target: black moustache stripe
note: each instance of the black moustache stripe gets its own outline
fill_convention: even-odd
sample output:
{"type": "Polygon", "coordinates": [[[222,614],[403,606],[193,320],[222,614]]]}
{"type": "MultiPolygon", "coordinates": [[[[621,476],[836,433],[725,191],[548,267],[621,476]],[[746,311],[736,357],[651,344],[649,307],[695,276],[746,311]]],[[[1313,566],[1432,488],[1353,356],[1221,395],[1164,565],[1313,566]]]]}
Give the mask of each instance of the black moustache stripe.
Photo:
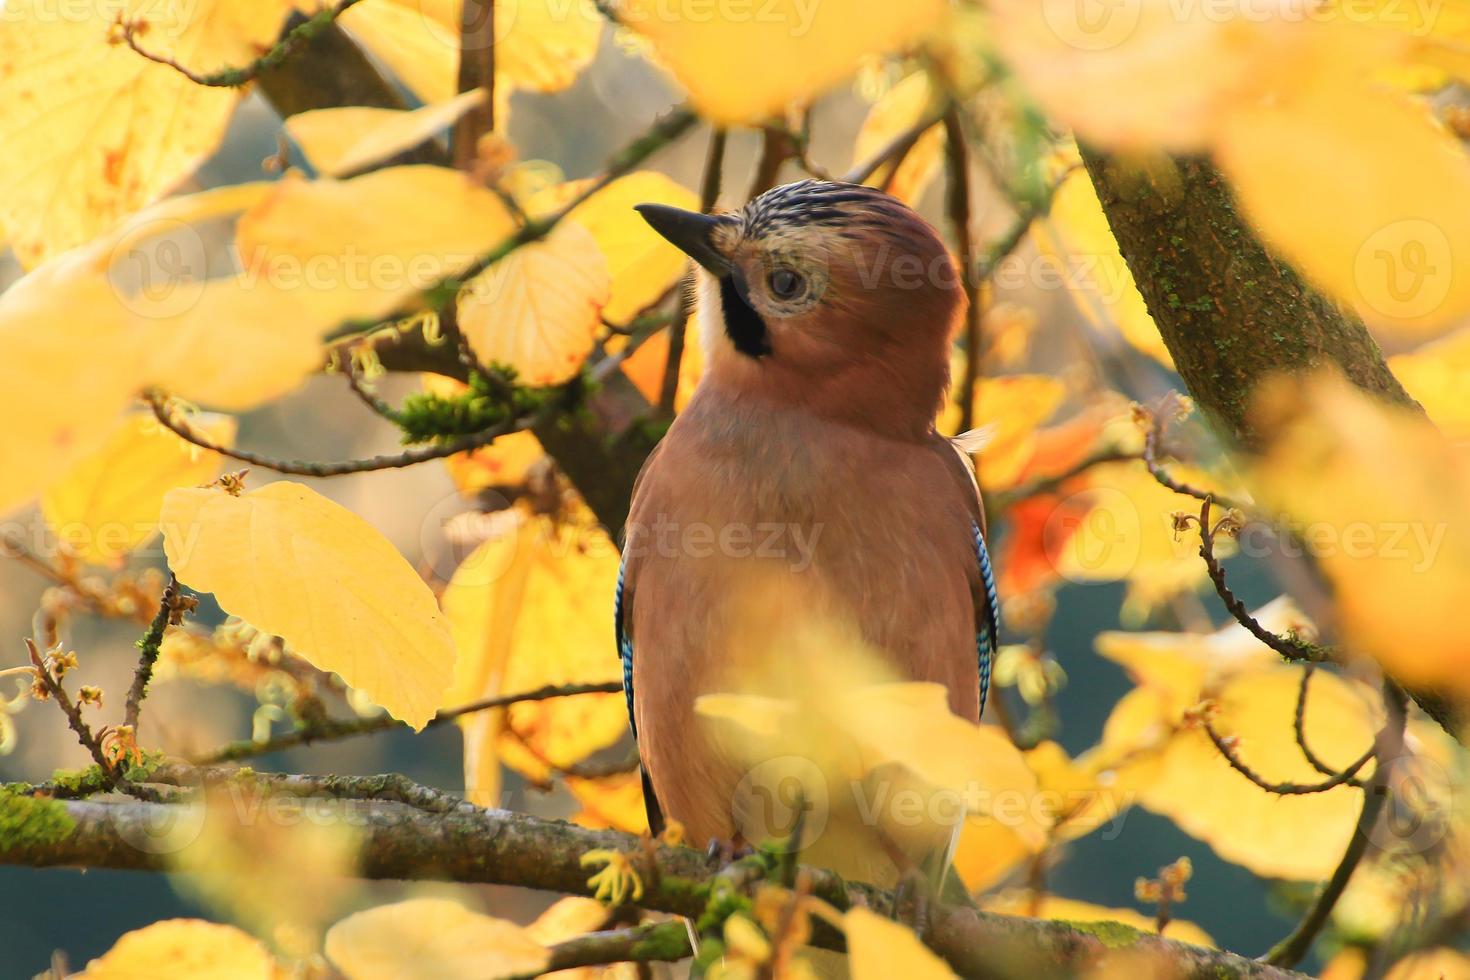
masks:
{"type": "Polygon", "coordinates": [[[766,324],[760,314],[742,297],[733,275],[728,275],[720,278],[720,296],[726,332],[738,352],[757,359],[772,352],[766,324]]]}

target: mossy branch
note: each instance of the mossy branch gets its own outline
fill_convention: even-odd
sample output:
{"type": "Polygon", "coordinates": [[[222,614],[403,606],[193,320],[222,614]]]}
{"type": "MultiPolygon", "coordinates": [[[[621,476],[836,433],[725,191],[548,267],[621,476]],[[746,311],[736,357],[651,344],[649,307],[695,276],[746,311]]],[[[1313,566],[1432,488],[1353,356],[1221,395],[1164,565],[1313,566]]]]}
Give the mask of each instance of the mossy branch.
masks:
{"type": "MultiPolygon", "coordinates": [[[[163,766],[153,778],[198,784],[214,779],[254,781],[271,791],[329,795],[352,802],[352,818],[362,837],[358,874],[365,879],[434,880],[511,885],[574,895],[594,894],[582,856],[593,850],[627,854],[641,871],[643,890],[636,907],[698,919],[705,914],[719,883],[752,886],[759,876],[726,873],[697,851],[651,843],[617,831],[595,830],[503,810],[485,810],[396,776],[354,777],[273,776],[163,766]]],[[[1006,978],[1077,976],[1094,969],[1112,954],[1124,950],[1134,968],[1145,972],[1151,965],[1178,979],[1252,977],[1273,980],[1302,976],[1227,952],[1192,946],[1116,924],[1073,924],[994,914],[941,904],[932,909],[926,942],[962,975],[1006,978]]],[[[186,826],[177,804],[130,801],[120,802],[41,800],[10,788],[0,791],[0,864],[39,867],[80,867],[149,871],[166,871],[170,858],[156,828],[186,826]]],[[[862,905],[886,915],[894,908],[893,894],[842,879],[823,869],[802,869],[814,894],[841,910],[862,905]]]]}
{"type": "MultiPolygon", "coordinates": [[[[1145,169],[1084,146],[1081,153],[1116,241],[1189,393],[1225,443],[1253,453],[1265,448],[1266,438],[1250,411],[1256,388],[1269,377],[1335,368],[1360,389],[1391,404],[1421,410],[1389,368],[1376,342],[1359,319],[1311,288],[1291,267],[1270,253],[1238,210],[1224,178],[1206,159],[1180,157],[1145,169]]],[[[1436,690],[1411,689],[1412,699],[1457,739],[1462,737],[1463,708],[1436,690]]]]}

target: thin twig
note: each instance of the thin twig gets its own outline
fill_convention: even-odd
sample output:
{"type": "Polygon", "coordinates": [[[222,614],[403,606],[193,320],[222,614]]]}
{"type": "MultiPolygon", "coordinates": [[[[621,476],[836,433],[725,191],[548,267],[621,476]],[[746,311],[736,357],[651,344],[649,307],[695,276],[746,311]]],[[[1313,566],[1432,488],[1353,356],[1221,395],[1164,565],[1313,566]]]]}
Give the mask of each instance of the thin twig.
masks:
{"type": "Polygon", "coordinates": [[[195,72],[170,57],[152,52],[139,45],[138,37],[147,32],[148,24],[143,20],[118,20],[116,37],[143,58],[172,69],[199,86],[236,88],[245,85],[256,78],[261,72],[278,65],[297,48],[320,34],[347,10],[362,0],[341,0],[336,6],[320,11],[293,28],[263,55],[246,65],[205,73],[195,72]]]}
{"type": "Polygon", "coordinates": [[[1289,661],[1310,661],[1323,659],[1327,651],[1320,647],[1288,635],[1281,635],[1267,629],[1251,614],[1243,601],[1238,598],[1228,586],[1223,566],[1214,553],[1214,541],[1221,524],[1211,523],[1210,513],[1212,498],[1207,492],[1203,497],[1198,522],[1201,542],[1198,554],[1206,565],[1209,576],[1220,599],[1235,620],[1263,644],[1289,661]]]}
{"type": "Polygon", "coordinates": [[[146,632],[137,644],[140,654],[131,687],[127,696],[123,723],[136,733],[142,702],[146,695],[160,651],[165,630],[175,616],[175,602],[179,588],[177,578],[171,574],[161,597],[159,607],[146,632]]]}
{"type": "MultiPolygon", "coordinates": [[[[592,180],[558,210],[543,218],[528,221],[462,270],[446,276],[424,289],[419,298],[423,306],[442,312],[449,307],[466,284],[520,247],[541,240],[569,213],[613,181],[633,170],[653,154],[679,138],[695,124],[697,116],[685,106],[679,106],[662,116],[650,128],[611,157],[600,174],[592,180]]],[[[396,318],[389,318],[368,323],[355,322],[346,324],[326,335],[330,341],[377,332],[396,318]]]]}
{"type": "Polygon", "coordinates": [[[1141,461],[1141,455],[1114,448],[1107,448],[1095,452],[1057,474],[1041,477],[1013,488],[996,497],[996,509],[1002,511],[1017,503],[1058,490],[1069,481],[1098,466],[1118,462],[1141,461]]]}
{"type": "Polygon", "coordinates": [[[782,164],[798,156],[796,141],[785,126],[762,126],[761,133],[761,150],[747,195],[747,199],[753,199],[776,185],[782,164]]]}
{"type": "Polygon", "coordinates": [[[1355,776],[1376,755],[1376,746],[1370,746],[1361,756],[1342,771],[1318,783],[1306,784],[1291,782],[1273,782],[1266,779],[1249,766],[1239,755],[1231,741],[1219,733],[1208,718],[1201,717],[1201,727],[1219,752],[1231,767],[1259,788],[1275,795],[1286,796],[1312,795],[1329,791],[1340,786],[1352,784],[1355,776]]]}
{"type": "MultiPolygon", "coordinates": [[[[1335,776],[1340,774],[1326,763],[1309,747],[1305,729],[1306,707],[1310,680],[1317,666],[1315,661],[1305,661],[1294,714],[1294,733],[1297,744],[1307,762],[1320,773],[1327,776],[1335,776]]],[[[1364,785],[1361,780],[1353,779],[1349,783],[1360,788],[1364,785]]]]}
{"type": "Polygon", "coordinates": [[[452,137],[453,162],[456,169],[468,172],[476,165],[479,138],[493,131],[495,123],[494,107],[495,61],[495,0],[463,0],[461,14],[458,77],[458,92],[484,89],[484,95],[480,104],[470,109],[455,124],[452,137]]]}
{"type": "MultiPolygon", "coordinates": [[[[278,736],[263,740],[246,740],[233,742],[193,760],[196,764],[207,765],[249,758],[323,741],[331,741],[403,727],[401,722],[385,714],[367,718],[318,722],[278,736]]],[[[622,692],[621,681],[583,684],[549,685],[530,691],[487,698],[438,713],[425,727],[437,726],[471,713],[522,703],[595,693],[608,694],[622,692]]]]}
{"type": "MultiPolygon", "coordinates": [[[[678,312],[669,329],[667,356],[662,377],[659,404],[660,412],[670,416],[675,409],[688,322],[694,303],[688,289],[680,291],[678,312]]],[[[721,186],[727,134],[725,128],[715,127],[711,132],[701,184],[700,211],[709,214],[717,203],[721,186]]]]}
{"type": "Polygon", "coordinates": [[[395,454],[328,462],[280,459],[222,445],[203,436],[186,423],[174,418],[167,395],[154,391],[145,394],[145,398],[159,422],[187,442],[249,464],[285,474],[318,477],[328,477],[406,467],[480,448],[509,433],[529,428],[535,419],[513,419],[483,431],[395,454]]]}
{"type": "Polygon", "coordinates": [[[974,424],[976,388],[982,372],[981,347],[981,328],[983,317],[979,284],[975,276],[976,270],[971,222],[971,195],[968,152],[957,106],[951,105],[943,118],[946,137],[945,155],[947,175],[946,212],[956,245],[963,287],[967,301],[965,332],[965,359],[958,401],[960,410],[959,431],[968,431],[974,424]]]}
{"type": "Polygon", "coordinates": [[[1339,864],[1308,912],[1292,933],[1271,949],[1262,959],[1269,965],[1286,968],[1293,966],[1305,956],[1330,916],[1372,840],[1372,832],[1390,793],[1389,782],[1393,761],[1402,751],[1406,711],[1406,695],[1390,680],[1384,679],[1383,696],[1388,716],[1375,741],[1374,752],[1378,759],[1373,777],[1364,790],[1364,802],[1358,820],[1339,864]]]}
{"type": "Polygon", "coordinates": [[[855,165],[839,179],[845,182],[852,183],[864,183],[885,164],[893,161],[895,168],[912,149],[918,141],[930,128],[943,122],[945,113],[942,112],[936,115],[926,116],[913,126],[897,135],[869,158],[855,165]]]}
{"type": "Polygon", "coordinates": [[[26,643],[37,681],[49,696],[57,703],[82,746],[86,749],[100,768],[105,786],[109,789],[115,788],[117,783],[116,774],[100,742],[81,715],[80,706],[73,703],[59,679],[52,674],[48,661],[31,638],[26,638],[26,643]]]}
{"type": "Polygon", "coordinates": [[[670,920],[621,929],[590,932],[550,946],[551,958],[545,970],[519,975],[524,980],[561,970],[629,962],[673,962],[693,955],[689,945],[687,925],[681,920],[670,920]]]}

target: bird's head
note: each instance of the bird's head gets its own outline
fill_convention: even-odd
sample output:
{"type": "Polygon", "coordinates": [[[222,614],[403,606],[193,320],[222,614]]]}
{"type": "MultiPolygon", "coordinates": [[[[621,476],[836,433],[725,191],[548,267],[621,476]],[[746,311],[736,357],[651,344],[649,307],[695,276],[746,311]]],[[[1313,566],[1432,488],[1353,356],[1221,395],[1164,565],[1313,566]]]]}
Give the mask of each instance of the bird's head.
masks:
{"type": "Polygon", "coordinates": [[[698,317],[709,360],[708,377],[833,415],[903,431],[926,431],[948,380],[948,347],[951,331],[964,306],[964,292],[951,255],[933,228],[905,204],[876,189],[848,183],[807,180],[768,190],[735,213],[707,215],[656,204],[637,206],[647,223],[698,263],[698,317]]]}

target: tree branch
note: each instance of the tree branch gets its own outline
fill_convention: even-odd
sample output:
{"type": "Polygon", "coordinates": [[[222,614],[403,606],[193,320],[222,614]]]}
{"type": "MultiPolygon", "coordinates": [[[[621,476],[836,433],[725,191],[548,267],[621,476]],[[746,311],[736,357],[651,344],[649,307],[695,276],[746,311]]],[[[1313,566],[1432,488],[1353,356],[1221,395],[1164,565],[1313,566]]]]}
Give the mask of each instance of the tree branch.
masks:
{"type": "MultiPolygon", "coordinates": [[[[1297,273],[1267,250],[1237,208],[1225,180],[1207,160],[1186,156],[1146,170],[1083,145],[1080,150],[1114,236],[1177,369],[1193,397],[1224,442],[1255,453],[1265,447],[1266,437],[1251,416],[1250,407],[1257,386],[1272,375],[1308,373],[1330,365],[1358,387],[1383,401],[1421,411],[1390,370],[1378,346],[1361,321],[1310,288],[1297,273]]],[[[1414,700],[1452,735],[1461,738],[1462,707],[1437,690],[1409,690],[1414,700]]]]}
{"type": "Polygon", "coordinates": [[[263,72],[280,64],[294,51],[320,34],[332,25],[339,16],[362,0],[341,0],[336,6],[325,9],[300,21],[263,55],[246,65],[207,73],[197,73],[169,57],[148,51],[138,43],[138,36],[146,32],[147,22],[143,20],[119,21],[120,40],[143,58],[172,69],[198,85],[208,87],[240,87],[247,84],[263,72]]]}
{"type": "MultiPolygon", "coordinates": [[[[311,723],[291,732],[263,740],[244,740],[231,743],[195,759],[196,764],[207,765],[246,759],[323,741],[331,741],[400,728],[407,730],[407,726],[386,713],[370,717],[338,721],[330,720],[311,723]]],[[[425,728],[441,725],[472,713],[524,703],[596,693],[609,694],[622,693],[621,681],[608,682],[544,686],[535,690],[487,698],[440,712],[426,724],[425,728]]]]}
{"type": "MultiPolygon", "coordinates": [[[[679,294],[678,312],[669,329],[668,348],[661,384],[659,407],[663,414],[672,415],[675,410],[688,321],[694,304],[690,289],[682,289],[679,294]]],[[[700,209],[702,213],[711,213],[718,199],[722,178],[727,134],[725,128],[715,127],[711,132],[701,184],[700,209]]]]}
{"type": "Polygon", "coordinates": [[[1389,779],[1394,761],[1403,748],[1406,700],[1404,693],[1390,681],[1385,681],[1383,688],[1388,718],[1375,741],[1373,751],[1378,759],[1373,777],[1365,788],[1363,805],[1355,828],[1339,864],[1308,912],[1293,932],[1268,952],[1264,960],[1273,966],[1292,967],[1303,958],[1324,926],[1371,842],[1371,835],[1390,793],[1389,779]]]}
{"type": "MultiPolygon", "coordinates": [[[[366,879],[436,880],[511,885],[576,895],[593,894],[581,857],[593,849],[627,854],[642,871],[643,893],[637,907],[694,918],[705,911],[713,884],[721,874],[700,852],[652,843],[614,831],[598,831],[502,810],[484,810],[462,802],[434,810],[386,800],[407,790],[387,777],[269,777],[272,785],[310,794],[325,791],[340,797],[367,796],[371,802],[353,803],[347,809],[362,838],[358,874],[366,879]]],[[[941,905],[933,907],[926,941],[962,975],[1007,978],[1082,975],[1116,954],[1142,970],[1152,963],[1173,977],[1212,980],[1228,976],[1281,980],[1302,976],[1225,952],[1195,947],[1112,923],[1095,925],[1042,921],[941,905]]],[[[23,807],[37,833],[9,833],[0,839],[0,864],[40,867],[81,867],[153,871],[167,870],[169,858],[158,845],[155,828],[178,825],[178,805],[143,802],[40,801],[13,793],[0,794],[0,826],[9,826],[7,809],[23,807]]],[[[823,869],[803,869],[815,896],[842,910],[861,905],[889,915],[895,902],[891,893],[843,880],[823,869]]],[[[582,951],[603,940],[586,938],[582,951]]]]}

